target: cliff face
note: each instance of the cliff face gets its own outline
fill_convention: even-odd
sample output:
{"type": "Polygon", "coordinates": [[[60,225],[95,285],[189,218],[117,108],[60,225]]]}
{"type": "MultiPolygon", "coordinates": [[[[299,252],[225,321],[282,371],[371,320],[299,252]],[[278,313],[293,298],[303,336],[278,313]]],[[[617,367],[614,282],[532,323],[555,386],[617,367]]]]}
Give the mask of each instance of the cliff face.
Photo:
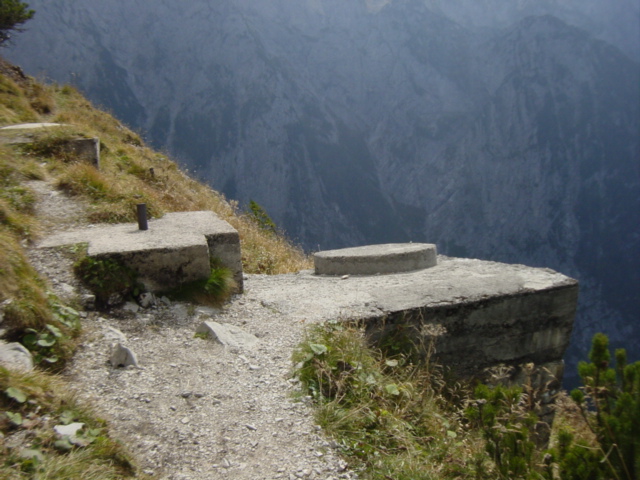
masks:
{"type": "Polygon", "coordinates": [[[140,2],[91,1],[30,1],[38,14],[9,56],[34,74],[42,71],[58,81],[73,82],[128,123],[142,129],[157,145],[166,147],[205,180],[240,202],[256,199],[292,237],[312,249],[371,243],[410,240],[436,242],[444,253],[551,267],[578,278],[583,286],[575,345],[584,350],[593,331],[605,330],[615,339],[639,344],[640,332],[633,323],[640,308],[637,292],[640,281],[640,145],[640,67],[633,59],[637,43],[628,38],[637,26],[638,7],[628,0],[576,2],[439,1],[435,0],[358,1],[314,0],[154,2],[152,9],[140,2]]]}

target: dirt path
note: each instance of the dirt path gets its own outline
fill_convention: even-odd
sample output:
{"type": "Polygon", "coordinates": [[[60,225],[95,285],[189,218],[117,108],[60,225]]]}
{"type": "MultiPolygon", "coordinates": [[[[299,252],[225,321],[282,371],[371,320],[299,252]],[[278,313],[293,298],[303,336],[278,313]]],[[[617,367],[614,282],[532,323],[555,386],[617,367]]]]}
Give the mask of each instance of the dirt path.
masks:
{"type": "MultiPolygon", "coordinates": [[[[236,297],[221,311],[180,303],[158,303],[153,307],[135,312],[124,309],[83,314],[84,332],[78,352],[64,375],[81,397],[89,400],[110,423],[114,434],[129,446],[147,473],[169,480],[230,479],[352,479],[357,477],[335,453],[335,444],[325,438],[314,423],[309,403],[292,398],[297,386],[291,375],[291,353],[303,336],[304,324],[269,306],[258,294],[264,279],[260,276],[247,275],[244,295],[236,297]],[[209,319],[237,326],[259,338],[259,344],[251,348],[227,348],[194,336],[197,326],[209,319]],[[137,355],[140,367],[112,368],[108,362],[111,345],[118,335],[115,328],[127,337],[127,344],[137,355]]],[[[30,186],[39,196],[38,211],[49,233],[74,226],[83,225],[83,206],[43,182],[31,182],[30,186]]],[[[55,292],[62,297],[73,298],[83,293],[72,274],[70,257],[59,250],[34,248],[30,252],[31,261],[51,282],[55,292]]]]}

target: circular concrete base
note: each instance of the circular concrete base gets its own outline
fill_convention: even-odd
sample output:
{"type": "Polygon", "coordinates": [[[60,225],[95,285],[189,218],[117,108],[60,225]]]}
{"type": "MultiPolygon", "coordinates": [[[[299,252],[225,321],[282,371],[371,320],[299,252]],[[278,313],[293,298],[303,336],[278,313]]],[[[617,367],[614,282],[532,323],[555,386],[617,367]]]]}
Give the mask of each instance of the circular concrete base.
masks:
{"type": "Polygon", "coordinates": [[[369,275],[395,273],[413,271],[431,267],[437,264],[437,253],[435,244],[409,243],[402,244],[387,244],[366,246],[318,252],[314,254],[315,273],[319,275],[369,275]]]}

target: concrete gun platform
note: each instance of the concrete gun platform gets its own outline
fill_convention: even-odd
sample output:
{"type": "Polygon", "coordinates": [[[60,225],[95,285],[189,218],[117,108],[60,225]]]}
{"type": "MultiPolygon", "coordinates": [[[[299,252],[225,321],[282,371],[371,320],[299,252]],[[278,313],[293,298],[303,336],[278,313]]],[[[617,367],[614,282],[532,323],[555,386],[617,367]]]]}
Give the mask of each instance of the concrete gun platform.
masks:
{"type": "Polygon", "coordinates": [[[530,362],[551,372],[559,381],[562,377],[562,359],[570,339],[577,304],[578,282],[553,270],[478,260],[437,256],[437,265],[417,271],[383,275],[338,277],[315,275],[313,270],[274,277],[249,275],[250,296],[296,321],[314,322],[335,319],[362,321],[373,342],[399,341],[398,334],[427,349],[432,344],[439,360],[463,376],[473,376],[484,369],[501,364],[519,366],[530,362]]]}
{"type": "Polygon", "coordinates": [[[120,261],[138,272],[141,280],[150,291],[159,291],[169,289],[190,282],[208,277],[211,271],[210,260],[215,259],[232,271],[239,290],[242,291],[243,279],[239,237],[238,233],[232,226],[209,211],[169,213],[158,219],[148,220],[148,230],[139,230],[136,223],[96,226],[59,233],[43,240],[37,247],[45,248],[84,243],[88,244],[87,254],[92,257],[111,258],[120,261]]]}
{"type": "Polygon", "coordinates": [[[437,259],[436,246],[432,244],[414,243],[405,243],[401,244],[383,244],[317,252],[313,256],[316,275],[370,275],[413,271],[431,267],[436,265],[437,259]]]}

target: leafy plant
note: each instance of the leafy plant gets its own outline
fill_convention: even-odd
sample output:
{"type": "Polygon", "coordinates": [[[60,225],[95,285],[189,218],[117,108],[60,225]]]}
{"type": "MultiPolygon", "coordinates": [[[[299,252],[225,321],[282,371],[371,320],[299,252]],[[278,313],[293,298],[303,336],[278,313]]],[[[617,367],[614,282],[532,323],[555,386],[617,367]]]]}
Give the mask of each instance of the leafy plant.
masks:
{"type": "Polygon", "coordinates": [[[114,259],[85,256],[74,264],[74,269],[76,274],[81,280],[96,296],[96,304],[102,308],[116,303],[131,295],[138,295],[141,291],[141,287],[137,280],[137,272],[118,261],[114,259]]]}
{"type": "Polygon", "coordinates": [[[77,311],[58,302],[54,297],[50,297],[49,301],[52,314],[51,323],[46,323],[42,329],[27,328],[23,331],[22,342],[26,348],[30,350],[34,356],[34,362],[48,368],[55,370],[61,369],[73,350],[72,338],[76,336],[80,329],[79,316],[77,311]]]}
{"type": "Polygon", "coordinates": [[[74,396],[59,378],[36,371],[28,373],[12,371],[0,367],[0,409],[4,412],[0,417],[0,432],[3,438],[10,441],[3,445],[0,467],[0,478],[22,479],[31,478],[85,478],[91,480],[106,479],[149,478],[137,471],[128,454],[120,443],[109,437],[105,422],[89,409],[79,404],[74,396]],[[53,430],[55,426],[78,422],[83,424],[74,435],[61,435],[53,430]],[[28,444],[15,443],[18,438],[28,438],[28,444]]]}

